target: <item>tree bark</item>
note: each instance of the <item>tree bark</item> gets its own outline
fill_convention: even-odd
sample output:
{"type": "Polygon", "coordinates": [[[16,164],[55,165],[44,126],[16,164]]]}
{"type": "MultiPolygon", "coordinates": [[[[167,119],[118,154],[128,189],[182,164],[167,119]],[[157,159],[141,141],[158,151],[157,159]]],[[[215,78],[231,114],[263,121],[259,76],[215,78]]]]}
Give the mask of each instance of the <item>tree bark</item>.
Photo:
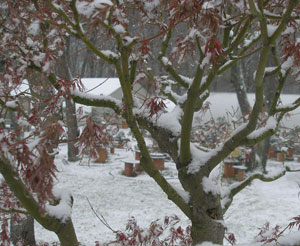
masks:
{"type": "MultiPolygon", "coordinates": [[[[23,216],[23,219],[20,221],[14,221],[11,217],[10,224],[10,238],[14,245],[16,245],[20,240],[24,245],[28,246],[32,246],[36,245],[34,227],[34,221],[33,216],[29,215],[27,216],[23,216]]],[[[17,130],[19,128],[19,124],[18,124],[15,112],[11,111],[8,111],[8,114],[11,121],[11,127],[13,130],[17,130]]],[[[21,132],[19,132],[17,137],[20,137],[21,132]]]]}
{"type": "MultiPolygon", "coordinates": [[[[71,99],[65,98],[66,104],[66,124],[68,129],[67,133],[68,137],[68,161],[73,162],[78,160],[78,155],[79,151],[77,147],[76,146],[76,139],[78,136],[78,126],[76,114],[76,109],[74,101],[71,99]]],[[[68,39],[67,42],[67,48],[62,56],[58,61],[56,67],[57,72],[59,77],[60,77],[69,81],[71,81],[71,76],[69,66],[69,62],[68,60],[70,59],[69,54],[70,39],[68,39]]]]}
{"type": "Polygon", "coordinates": [[[66,120],[68,131],[67,130],[68,140],[68,161],[73,162],[78,160],[78,156],[79,152],[78,147],[76,147],[76,139],[78,136],[78,128],[77,121],[75,103],[72,101],[74,100],[66,99],[66,120]]]}
{"type": "Polygon", "coordinates": [[[15,221],[11,218],[10,229],[10,238],[14,245],[17,245],[18,242],[22,242],[24,246],[35,246],[36,244],[34,230],[34,218],[30,215],[23,217],[22,221],[15,221]]]}
{"type": "MultiPolygon", "coordinates": [[[[264,80],[265,90],[264,88],[265,96],[265,105],[267,112],[269,112],[273,99],[277,89],[278,84],[278,80],[275,75],[269,75],[271,76],[267,76],[264,80]]],[[[264,140],[260,146],[262,149],[260,157],[261,159],[261,166],[264,173],[267,173],[266,168],[268,156],[268,150],[270,146],[270,138],[268,138],[264,140]]],[[[270,55],[269,57],[267,66],[275,66],[272,56],[270,55]]]]}
{"type": "Polygon", "coordinates": [[[250,112],[251,108],[247,97],[247,92],[243,74],[241,73],[243,72],[242,69],[240,62],[235,63],[237,64],[232,65],[231,70],[231,80],[230,80],[234,87],[236,92],[238,101],[241,111],[242,115],[244,115],[250,112]]]}
{"type": "Polygon", "coordinates": [[[200,244],[204,242],[210,242],[222,245],[224,237],[225,229],[223,223],[223,213],[220,200],[220,196],[211,192],[205,192],[203,188],[202,181],[205,176],[203,173],[197,175],[193,174],[189,174],[184,170],[179,171],[179,178],[185,190],[189,191],[190,197],[189,203],[191,212],[191,218],[192,225],[191,234],[193,241],[193,245],[200,244]]]}
{"type": "Polygon", "coordinates": [[[78,242],[71,218],[64,222],[54,217],[52,217],[46,214],[32,195],[29,191],[16,172],[13,168],[9,160],[1,153],[0,162],[0,172],[4,178],[8,185],[10,189],[21,203],[26,210],[46,229],[54,232],[58,236],[61,246],[78,246],[78,242]]]}

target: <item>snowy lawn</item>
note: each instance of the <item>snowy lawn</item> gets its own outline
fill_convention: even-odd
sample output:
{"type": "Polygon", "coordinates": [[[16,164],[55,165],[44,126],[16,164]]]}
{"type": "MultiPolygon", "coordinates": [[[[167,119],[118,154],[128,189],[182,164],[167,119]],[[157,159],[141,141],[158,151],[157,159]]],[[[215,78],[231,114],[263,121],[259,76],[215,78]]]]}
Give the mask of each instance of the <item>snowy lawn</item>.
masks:
{"type": "MultiPolygon", "coordinates": [[[[63,160],[67,158],[65,145],[56,160],[59,168],[58,179],[58,187],[70,190],[74,197],[74,204],[72,217],[79,240],[83,245],[94,246],[96,241],[104,243],[115,239],[114,234],[100,222],[91,210],[87,198],[99,215],[103,215],[114,230],[123,230],[129,218],[134,216],[140,226],[148,227],[151,222],[157,219],[162,219],[167,215],[177,214],[180,218],[183,226],[187,226],[190,222],[184,215],[165,195],[151,178],[144,174],[131,178],[123,176],[124,160],[128,158],[133,158],[133,152],[120,149],[116,149],[115,154],[110,156],[108,162],[104,164],[98,164],[91,162],[88,167],[88,160],[84,158],[81,163],[66,164],[63,160]]],[[[258,227],[262,227],[266,222],[270,222],[272,226],[278,225],[285,227],[291,218],[298,215],[300,202],[298,195],[299,191],[300,173],[294,172],[286,175],[275,182],[267,183],[255,181],[235,197],[234,201],[225,215],[225,222],[230,232],[234,233],[239,244],[252,242],[254,237],[259,232],[258,227]]],[[[180,185],[177,176],[177,172],[173,163],[167,162],[163,173],[170,183],[180,189],[180,185]]],[[[36,238],[39,243],[57,241],[55,234],[45,230],[36,223],[36,238]]],[[[277,168],[281,163],[271,160],[267,165],[272,169],[277,168]]],[[[289,162],[295,169],[300,169],[300,163],[294,162],[289,162]]]]}

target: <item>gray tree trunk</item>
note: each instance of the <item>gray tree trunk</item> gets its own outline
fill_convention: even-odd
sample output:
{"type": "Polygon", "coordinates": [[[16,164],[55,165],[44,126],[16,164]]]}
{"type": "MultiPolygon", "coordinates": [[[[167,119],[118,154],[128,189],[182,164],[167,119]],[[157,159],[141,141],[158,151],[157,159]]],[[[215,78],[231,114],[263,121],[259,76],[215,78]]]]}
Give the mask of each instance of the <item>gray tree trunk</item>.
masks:
{"type": "Polygon", "coordinates": [[[241,111],[242,115],[244,115],[250,112],[250,105],[247,96],[247,91],[244,78],[243,73],[242,67],[240,62],[238,62],[232,66],[231,69],[231,78],[230,80],[234,87],[236,92],[238,101],[241,111]]]}
{"type": "MultiPolygon", "coordinates": [[[[251,111],[250,103],[249,102],[247,96],[247,90],[244,73],[243,64],[240,62],[238,62],[232,66],[230,72],[231,78],[230,80],[233,85],[235,90],[242,115],[244,116],[251,111]]],[[[251,157],[252,163],[248,163],[248,169],[251,170],[257,167],[256,162],[257,164],[256,156],[256,152],[255,147],[251,147],[252,159],[251,157]]]]}
{"type": "Polygon", "coordinates": [[[76,147],[76,139],[78,136],[78,128],[77,121],[75,103],[72,101],[74,100],[66,99],[66,119],[68,131],[67,130],[68,140],[68,161],[73,162],[78,160],[78,156],[79,152],[78,147],[76,147]]]}
{"type": "Polygon", "coordinates": [[[222,224],[223,218],[223,213],[220,200],[220,196],[218,194],[206,193],[203,188],[202,183],[203,177],[209,177],[209,170],[204,170],[201,174],[197,175],[189,174],[184,170],[179,170],[179,179],[185,190],[189,192],[190,198],[191,220],[192,224],[191,235],[193,239],[193,245],[200,244],[204,242],[213,242],[211,243],[222,245],[224,237],[225,231],[224,225],[222,224]]]}
{"type": "MultiPolygon", "coordinates": [[[[78,136],[78,126],[76,114],[76,109],[75,104],[72,99],[67,99],[66,97],[65,102],[66,100],[66,122],[68,130],[67,129],[68,141],[68,161],[73,162],[78,160],[78,155],[79,151],[77,146],[76,148],[76,139],[78,136]]],[[[69,50],[68,47],[62,57],[58,61],[56,68],[59,78],[63,78],[69,81],[73,78],[71,78],[71,73],[69,69],[69,50]]],[[[67,42],[68,43],[67,47],[71,46],[70,45],[70,39],[68,39],[67,42]]]]}
{"type": "MultiPolygon", "coordinates": [[[[22,242],[25,246],[32,246],[36,245],[35,239],[34,226],[34,221],[33,216],[29,215],[27,216],[22,216],[24,220],[20,221],[14,221],[12,218],[10,221],[10,239],[13,243],[15,246],[18,242],[22,242]]],[[[15,112],[9,110],[8,114],[11,122],[11,125],[12,129],[16,130],[20,127],[19,126],[17,121],[15,112]]]]}
{"type": "Polygon", "coordinates": [[[15,221],[11,218],[10,229],[10,238],[13,244],[13,245],[17,245],[17,243],[22,242],[21,246],[22,245],[27,246],[35,246],[36,244],[34,230],[34,221],[33,216],[29,215],[24,217],[22,221],[15,221]]]}
{"type": "MultiPolygon", "coordinates": [[[[277,89],[278,81],[275,75],[270,75],[264,79],[265,84],[264,82],[265,88],[264,86],[265,101],[265,105],[267,112],[268,112],[271,106],[271,103],[277,89]]],[[[266,167],[268,156],[268,152],[270,145],[270,138],[266,138],[268,139],[263,140],[260,145],[259,145],[262,149],[260,157],[261,161],[261,166],[264,173],[266,173],[266,167]]],[[[267,66],[273,66],[275,65],[271,55],[270,55],[267,66]]]]}

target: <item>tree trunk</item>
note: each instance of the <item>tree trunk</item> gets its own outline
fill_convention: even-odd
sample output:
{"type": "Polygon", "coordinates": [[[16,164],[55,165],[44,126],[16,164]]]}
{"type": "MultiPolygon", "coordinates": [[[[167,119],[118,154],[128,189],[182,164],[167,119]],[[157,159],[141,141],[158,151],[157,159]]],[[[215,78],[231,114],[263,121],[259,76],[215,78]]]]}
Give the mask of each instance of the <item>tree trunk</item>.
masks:
{"type": "Polygon", "coordinates": [[[191,234],[193,241],[193,245],[200,244],[204,242],[210,242],[214,244],[221,244],[222,246],[225,232],[225,229],[223,223],[223,213],[221,205],[220,198],[219,194],[213,194],[212,192],[204,191],[202,181],[203,183],[203,178],[207,178],[204,173],[209,173],[203,170],[201,175],[188,174],[187,171],[179,170],[179,178],[185,190],[189,192],[190,196],[189,204],[191,211],[191,218],[192,225],[191,234]]]}
{"type": "MultiPolygon", "coordinates": [[[[28,245],[32,246],[36,245],[35,239],[34,226],[34,221],[33,216],[30,215],[26,216],[21,216],[24,218],[20,221],[16,221],[12,218],[10,221],[10,238],[14,245],[16,245],[20,240],[24,245],[28,245]]],[[[16,131],[19,127],[16,116],[15,112],[11,111],[7,111],[11,122],[11,128],[16,131]]],[[[21,132],[18,133],[18,137],[20,137],[21,132]]]]}
{"type": "Polygon", "coordinates": [[[79,244],[77,238],[72,221],[70,218],[60,229],[58,233],[57,231],[56,233],[59,239],[60,243],[61,246],[78,246],[79,244]]]}
{"type": "Polygon", "coordinates": [[[75,104],[72,100],[68,99],[66,99],[66,121],[68,130],[67,135],[68,133],[68,161],[73,162],[78,160],[78,156],[79,152],[78,147],[75,146],[76,141],[75,140],[78,136],[78,128],[77,121],[75,104]]]}
{"type": "Polygon", "coordinates": [[[241,111],[242,115],[244,115],[250,112],[250,105],[247,96],[247,92],[242,69],[240,62],[238,62],[232,66],[231,69],[231,82],[233,85],[235,89],[237,96],[238,101],[241,111]]]}
{"type": "Polygon", "coordinates": [[[212,193],[206,194],[202,191],[199,190],[199,193],[194,195],[191,194],[190,198],[191,202],[190,201],[192,214],[191,220],[192,224],[191,234],[193,241],[193,246],[204,242],[211,242],[215,244],[223,244],[224,235],[225,231],[224,225],[222,224],[223,220],[222,208],[221,207],[220,198],[211,194],[212,193]]]}
{"type": "MultiPolygon", "coordinates": [[[[264,81],[265,105],[267,112],[269,112],[270,107],[277,89],[278,84],[278,80],[275,75],[271,75],[266,77],[265,77],[264,81]]],[[[266,167],[268,156],[268,151],[270,144],[270,138],[266,138],[268,139],[264,139],[260,146],[262,149],[260,157],[261,159],[261,166],[264,173],[266,173],[266,167]]],[[[269,67],[275,66],[272,56],[270,55],[269,57],[267,66],[271,66],[269,67]]]]}
{"type": "Polygon", "coordinates": [[[34,218],[30,215],[23,217],[22,221],[15,221],[11,218],[10,229],[10,238],[14,245],[17,245],[18,242],[22,242],[24,246],[32,246],[36,245],[34,231],[34,218]]]}
{"type": "MultiPolygon", "coordinates": [[[[76,146],[76,139],[78,136],[78,128],[75,103],[70,99],[66,99],[66,122],[68,130],[67,132],[68,136],[68,161],[69,161],[73,162],[78,160],[78,154],[79,152],[77,147],[76,146]]],[[[68,39],[67,42],[67,48],[64,53],[58,61],[56,67],[57,73],[59,77],[65,79],[69,81],[71,81],[71,76],[69,66],[69,53],[70,39],[68,39]]]]}

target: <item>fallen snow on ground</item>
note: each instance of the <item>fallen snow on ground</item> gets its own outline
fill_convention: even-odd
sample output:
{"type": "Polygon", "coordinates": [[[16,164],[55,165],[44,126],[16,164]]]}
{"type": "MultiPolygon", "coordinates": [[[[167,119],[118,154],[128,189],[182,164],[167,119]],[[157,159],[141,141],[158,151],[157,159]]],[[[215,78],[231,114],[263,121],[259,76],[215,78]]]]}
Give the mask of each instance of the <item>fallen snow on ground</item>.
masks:
{"type": "MultiPolygon", "coordinates": [[[[180,218],[183,226],[187,226],[190,222],[184,215],[166,196],[152,179],[145,174],[142,174],[132,178],[123,176],[124,160],[135,157],[131,151],[116,148],[115,154],[110,156],[106,164],[97,164],[92,162],[88,166],[88,159],[84,158],[81,163],[68,164],[62,160],[66,159],[66,147],[63,147],[56,159],[59,168],[57,187],[70,190],[74,198],[72,217],[79,240],[83,245],[94,246],[96,240],[101,243],[108,242],[115,239],[113,233],[99,221],[92,211],[89,205],[88,199],[98,214],[103,216],[114,230],[123,230],[129,218],[134,216],[140,226],[148,227],[150,223],[156,219],[162,219],[167,215],[177,214],[180,218]]],[[[274,226],[277,224],[284,227],[289,223],[291,218],[298,215],[300,202],[298,195],[299,191],[300,173],[294,172],[288,174],[276,181],[269,183],[255,181],[236,196],[224,219],[229,231],[234,233],[239,244],[250,243],[258,232],[258,228],[269,222],[274,226]]],[[[168,161],[163,174],[172,185],[180,189],[180,184],[177,178],[177,173],[174,163],[168,161]]],[[[39,243],[57,241],[55,234],[47,231],[35,223],[36,238],[39,243]]],[[[268,165],[268,169],[275,169],[283,164],[272,160],[268,165]]],[[[300,163],[289,162],[295,168],[300,167],[300,163]]]]}

